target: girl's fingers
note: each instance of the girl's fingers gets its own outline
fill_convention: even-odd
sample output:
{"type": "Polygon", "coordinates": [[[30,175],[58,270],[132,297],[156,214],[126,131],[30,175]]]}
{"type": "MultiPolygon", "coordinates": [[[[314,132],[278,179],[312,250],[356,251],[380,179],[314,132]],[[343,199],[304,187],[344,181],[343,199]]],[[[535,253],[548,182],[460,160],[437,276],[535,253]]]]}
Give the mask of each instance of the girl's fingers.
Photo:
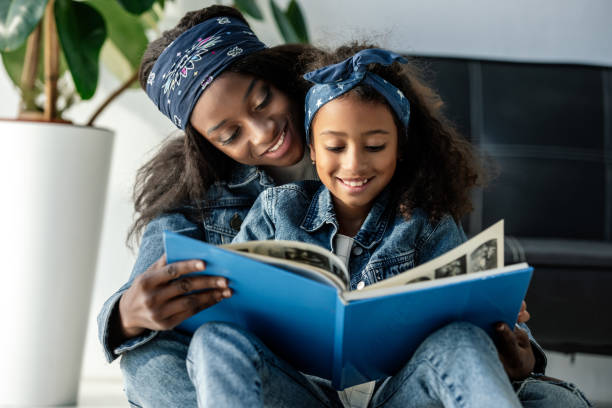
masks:
{"type": "Polygon", "coordinates": [[[523,300],[519,314],[517,320],[519,323],[523,323],[527,322],[530,318],[530,314],[527,310],[526,302],[523,300]]]}

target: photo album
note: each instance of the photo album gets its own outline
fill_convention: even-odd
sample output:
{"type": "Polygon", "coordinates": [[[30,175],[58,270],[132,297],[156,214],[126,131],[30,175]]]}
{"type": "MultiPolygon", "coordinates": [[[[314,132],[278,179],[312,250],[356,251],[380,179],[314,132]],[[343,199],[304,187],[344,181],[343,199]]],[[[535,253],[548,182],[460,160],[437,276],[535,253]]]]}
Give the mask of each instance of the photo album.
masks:
{"type": "Polygon", "coordinates": [[[358,290],[350,290],[348,269],[339,258],[322,247],[295,241],[256,241],[216,246],[174,233],[164,232],[164,239],[168,262],[202,258],[206,263],[206,270],[198,273],[226,277],[235,295],[183,321],[177,328],[189,332],[210,321],[229,322],[258,336],[271,350],[303,372],[331,380],[335,388],[340,390],[350,386],[392,375],[402,368],[423,340],[436,330],[453,321],[469,321],[492,334],[494,323],[505,322],[513,328],[534,270],[526,263],[504,266],[503,220],[495,224],[457,247],[430,261],[358,290]]]}

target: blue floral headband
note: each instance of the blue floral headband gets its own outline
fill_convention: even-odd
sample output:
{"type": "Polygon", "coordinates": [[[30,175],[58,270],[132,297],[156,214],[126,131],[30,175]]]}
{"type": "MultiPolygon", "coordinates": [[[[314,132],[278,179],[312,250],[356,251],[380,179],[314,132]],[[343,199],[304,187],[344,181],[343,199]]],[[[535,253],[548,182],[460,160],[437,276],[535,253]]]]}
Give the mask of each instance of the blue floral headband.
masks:
{"type": "Polygon", "coordinates": [[[309,81],[315,83],[307,93],[305,105],[305,127],[307,143],[311,143],[309,132],[311,123],[317,111],[325,104],[351,90],[361,83],[369,85],[378,91],[388,102],[401,122],[407,127],[409,122],[410,112],[410,105],[408,100],[400,90],[379,76],[367,70],[368,64],[375,63],[388,66],[395,62],[404,63],[409,62],[400,55],[386,50],[373,48],[362,50],[351,57],[339,63],[327,66],[305,74],[304,78],[309,81]]]}
{"type": "Polygon", "coordinates": [[[200,96],[207,86],[240,56],[244,56],[266,48],[245,23],[239,19],[227,17],[217,17],[205,21],[189,29],[169,44],[157,59],[147,79],[146,92],[162,113],[172,120],[177,127],[184,129],[200,96]]]}

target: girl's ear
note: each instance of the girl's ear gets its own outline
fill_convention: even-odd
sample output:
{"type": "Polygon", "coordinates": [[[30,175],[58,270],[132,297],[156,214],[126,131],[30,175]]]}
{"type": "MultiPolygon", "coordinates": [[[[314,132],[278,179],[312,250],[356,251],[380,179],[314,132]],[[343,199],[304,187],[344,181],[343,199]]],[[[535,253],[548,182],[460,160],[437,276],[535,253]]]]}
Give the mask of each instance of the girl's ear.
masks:
{"type": "Polygon", "coordinates": [[[310,157],[312,162],[315,163],[316,161],[316,156],[313,144],[309,144],[310,157]]]}

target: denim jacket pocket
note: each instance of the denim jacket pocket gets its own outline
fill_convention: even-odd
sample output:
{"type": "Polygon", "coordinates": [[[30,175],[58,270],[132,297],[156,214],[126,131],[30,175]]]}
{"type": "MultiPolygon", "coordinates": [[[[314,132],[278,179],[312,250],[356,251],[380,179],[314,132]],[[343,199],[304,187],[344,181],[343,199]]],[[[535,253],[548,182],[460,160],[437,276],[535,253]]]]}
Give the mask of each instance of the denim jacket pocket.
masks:
{"type": "Polygon", "coordinates": [[[374,283],[389,278],[414,267],[415,265],[415,250],[411,250],[392,256],[385,256],[381,259],[375,260],[368,263],[364,272],[374,283]]]}
{"type": "Polygon", "coordinates": [[[243,221],[252,205],[254,200],[250,198],[233,198],[227,199],[211,201],[206,204],[204,220],[204,228],[207,242],[217,245],[231,243],[232,239],[238,232],[243,221]]]}

